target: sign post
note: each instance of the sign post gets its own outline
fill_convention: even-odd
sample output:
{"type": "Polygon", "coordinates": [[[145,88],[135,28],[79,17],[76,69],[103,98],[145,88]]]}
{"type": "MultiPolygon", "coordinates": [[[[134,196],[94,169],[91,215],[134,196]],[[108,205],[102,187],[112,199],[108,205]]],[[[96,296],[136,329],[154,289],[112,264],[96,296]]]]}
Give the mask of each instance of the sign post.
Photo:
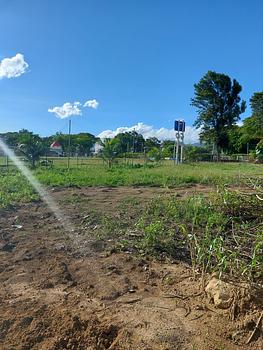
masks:
{"type": "Polygon", "coordinates": [[[176,164],[183,163],[183,145],[184,139],[185,125],[185,121],[181,120],[175,120],[174,126],[175,134],[176,142],[175,140],[174,151],[174,163],[176,159],[176,164]],[[181,152],[179,152],[180,142],[181,140],[181,152]],[[176,151],[175,149],[176,147],[176,151]],[[180,160],[179,158],[180,156],[180,160]]]}

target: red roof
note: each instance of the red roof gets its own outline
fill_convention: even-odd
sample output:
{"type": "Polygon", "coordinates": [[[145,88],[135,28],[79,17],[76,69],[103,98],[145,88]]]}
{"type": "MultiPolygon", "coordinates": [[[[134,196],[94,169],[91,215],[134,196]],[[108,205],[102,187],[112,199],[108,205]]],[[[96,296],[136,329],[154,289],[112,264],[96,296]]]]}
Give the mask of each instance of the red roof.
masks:
{"type": "Polygon", "coordinates": [[[54,141],[50,146],[50,148],[62,148],[60,144],[58,143],[60,142],[54,141]]]}

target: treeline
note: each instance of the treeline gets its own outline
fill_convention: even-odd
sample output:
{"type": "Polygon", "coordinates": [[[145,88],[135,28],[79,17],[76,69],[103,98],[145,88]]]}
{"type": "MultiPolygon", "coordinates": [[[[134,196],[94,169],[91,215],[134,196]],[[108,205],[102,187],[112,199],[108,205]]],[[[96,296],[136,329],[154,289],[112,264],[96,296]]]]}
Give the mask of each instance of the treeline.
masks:
{"type": "MultiPolygon", "coordinates": [[[[220,159],[221,155],[241,154],[250,154],[259,161],[263,161],[263,92],[255,92],[249,101],[252,112],[251,116],[244,120],[241,127],[237,124],[246,108],[246,102],[241,99],[240,94],[243,88],[237,81],[224,74],[208,71],[194,87],[194,96],[191,100],[191,105],[195,107],[197,112],[197,117],[194,125],[201,130],[200,135],[201,146],[195,146],[187,145],[186,150],[186,158],[191,161],[198,160],[210,160],[212,155],[220,159]]],[[[42,137],[24,129],[17,132],[9,132],[1,135],[8,145],[25,155],[33,166],[39,158],[47,153],[52,142],[57,141],[61,146],[64,155],[88,156],[94,152],[94,145],[98,144],[99,153],[111,163],[117,157],[147,156],[156,160],[173,157],[174,149],[174,140],[161,141],[155,137],[145,138],[135,131],[121,133],[110,139],[101,140],[89,133],[74,134],[70,136],[70,143],[68,134],[58,133],[49,137],[42,137]]]]}
{"type": "Polygon", "coordinates": [[[23,129],[18,132],[9,132],[0,134],[0,136],[6,143],[10,147],[19,155],[23,155],[30,163],[34,167],[41,156],[49,155],[50,149],[51,144],[56,140],[62,148],[62,155],[68,155],[88,156],[91,154],[94,144],[99,140],[95,136],[89,133],[84,133],[74,134],[70,135],[70,144],[69,141],[69,136],[65,134],[60,133],[47,137],[42,137],[32,132],[25,129],[23,129]]]}
{"type": "Polygon", "coordinates": [[[60,144],[64,153],[69,151],[73,154],[78,153],[80,156],[89,155],[93,146],[98,140],[95,136],[89,133],[85,133],[73,134],[70,137],[70,149],[69,146],[69,138],[67,134],[57,133],[48,137],[41,137],[33,132],[23,129],[18,132],[8,132],[0,135],[0,137],[4,138],[6,143],[12,148],[16,148],[23,144],[30,144],[28,143],[37,144],[41,144],[43,151],[49,150],[51,144],[56,141],[60,144]]]}

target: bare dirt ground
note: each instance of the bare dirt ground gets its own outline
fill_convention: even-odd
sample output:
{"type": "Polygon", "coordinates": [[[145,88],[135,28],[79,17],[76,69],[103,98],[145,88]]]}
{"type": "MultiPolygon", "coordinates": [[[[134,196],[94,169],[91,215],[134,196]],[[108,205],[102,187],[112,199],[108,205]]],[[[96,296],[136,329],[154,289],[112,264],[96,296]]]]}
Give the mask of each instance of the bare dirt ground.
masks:
{"type": "Polygon", "coordinates": [[[161,261],[129,252],[117,252],[114,248],[114,240],[109,237],[99,238],[96,234],[97,223],[94,215],[88,225],[83,225],[83,218],[92,207],[93,212],[108,213],[116,213],[125,198],[135,198],[143,205],[154,196],[176,194],[178,196],[185,196],[196,191],[206,193],[209,189],[203,186],[174,190],[147,188],[74,188],[53,190],[53,195],[71,219],[77,230],[69,238],[63,231],[52,213],[41,202],[33,203],[2,212],[0,218],[0,349],[7,350],[17,349],[22,350],[38,349],[45,350],[76,349],[153,350],[157,349],[198,350],[227,350],[263,349],[262,337],[258,336],[247,345],[245,343],[255,326],[260,311],[252,308],[232,321],[227,310],[215,309],[200,288],[200,279],[193,278],[190,266],[182,262],[161,261]]]}

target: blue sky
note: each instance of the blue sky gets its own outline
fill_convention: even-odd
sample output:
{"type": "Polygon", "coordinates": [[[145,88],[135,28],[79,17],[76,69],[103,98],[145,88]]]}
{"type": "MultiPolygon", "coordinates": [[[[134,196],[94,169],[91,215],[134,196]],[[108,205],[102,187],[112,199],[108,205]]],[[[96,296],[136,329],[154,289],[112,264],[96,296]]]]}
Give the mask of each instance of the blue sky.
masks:
{"type": "MultiPolygon", "coordinates": [[[[59,119],[47,110],[68,102],[84,101],[96,99],[99,104],[98,108],[82,108],[82,115],[73,117],[73,132],[83,131],[98,134],[106,129],[114,130],[119,127],[129,127],[141,122],[156,129],[163,128],[171,129],[174,118],[184,118],[188,125],[192,125],[196,115],[194,108],[190,106],[190,99],[193,95],[193,85],[209,70],[225,73],[239,81],[243,87],[242,97],[247,101],[254,92],[263,90],[263,2],[259,0],[223,0],[217,1],[195,0],[59,0],[0,0],[0,60],[13,57],[18,53],[22,54],[28,65],[27,72],[16,78],[0,78],[0,132],[26,128],[42,135],[49,135],[59,131],[66,131],[68,119],[59,119]]],[[[242,118],[251,115],[248,107],[242,118]]]]}

